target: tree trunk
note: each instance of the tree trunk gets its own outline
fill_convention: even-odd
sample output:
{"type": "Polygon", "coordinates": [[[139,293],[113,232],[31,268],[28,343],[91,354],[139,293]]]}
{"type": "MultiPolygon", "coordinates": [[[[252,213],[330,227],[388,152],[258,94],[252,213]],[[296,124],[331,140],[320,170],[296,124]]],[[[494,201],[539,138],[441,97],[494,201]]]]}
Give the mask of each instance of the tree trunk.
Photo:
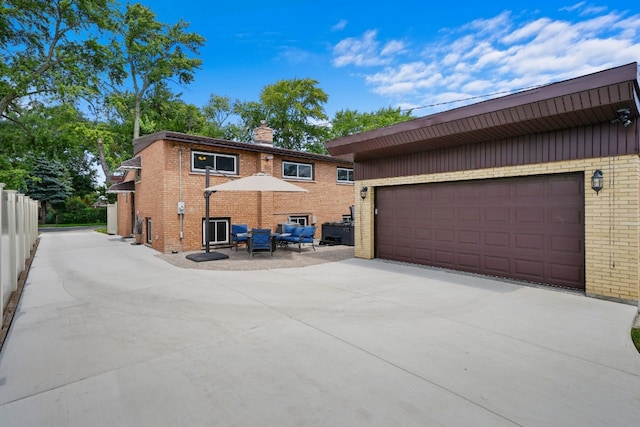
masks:
{"type": "Polygon", "coordinates": [[[42,215],[42,219],[41,222],[43,225],[47,223],[47,218],[46,208],[47,202],[45,201],[39,201],[40,205],[41,203],[41,207],[40,211],[42,215]]]}
{"type": "Polygon", "coordinates": [[[102,139],[98,137],[98,143],[99,159],[101,167],[105,176],[105,184],[110,185],[112,172],[106,160],[106,157],[104,149],[104,145],[102,139]]]}
{"type": "Polygon", "coordinates": [[[141,106],[141,96],[136,95],[135,100],[134,124],[134,131],[133,138],[134,140],[140,137],[140,128],[141,106]]]}

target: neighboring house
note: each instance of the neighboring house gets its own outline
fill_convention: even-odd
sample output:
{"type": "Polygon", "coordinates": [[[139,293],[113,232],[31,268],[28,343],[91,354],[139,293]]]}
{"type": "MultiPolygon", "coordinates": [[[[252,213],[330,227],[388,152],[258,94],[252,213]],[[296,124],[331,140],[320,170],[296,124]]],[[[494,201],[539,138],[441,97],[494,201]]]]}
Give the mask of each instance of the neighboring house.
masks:
{"type": "Polygon", "coordinates": [[[638,67],[634,62],[627,65],[371,131],[326,142],[326,147],[332,155],[354,161],[357,195],[365,188],[356,203],[356,257],[379,258],[434,266],[579,290],[587,295],[623,302],[638,303],[640,275],[640,147],[638,67]]]}
{"type": "Polygon", "coordinates": [[[323,222],[340,221],[349,213],[354,201],[353,175],[352,162],[328,156],[277,148],[272,143],[272,130],[263,125],[255,130],[255,143],[243,143],[166,131],[134,139],[134,158],[123,162],[119,169],[127,172],[119,182],[111,186],[107,192],[118,193],[118,235],[132,236],[137,213],[143,220],[142,241],[162,253],[201,250],[204,246],[206,166],[216,169],[210,173],[210,186],[263,172],[309,190],[305,193],[219,192],[210,195],[210,245],[229,246],[231,224],[246,224],[250,227],[263,227],[276,231],[278,224],[293,222],[318,225],[315,238],[319,239],[323,222]]]}

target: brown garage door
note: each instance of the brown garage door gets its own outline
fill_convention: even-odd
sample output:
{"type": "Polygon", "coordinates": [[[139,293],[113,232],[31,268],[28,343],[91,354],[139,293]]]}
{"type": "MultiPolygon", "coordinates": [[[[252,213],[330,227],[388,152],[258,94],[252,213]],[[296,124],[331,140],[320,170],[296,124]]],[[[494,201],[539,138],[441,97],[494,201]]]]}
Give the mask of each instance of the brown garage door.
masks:
{"type": "Polygon", "coordinates": [[[584,198],[582,173],[526,177],[388,187],[380,187],[376,193],[376,256],[380,258],[441,267],[579,289],[584,289],[584,198]]]}

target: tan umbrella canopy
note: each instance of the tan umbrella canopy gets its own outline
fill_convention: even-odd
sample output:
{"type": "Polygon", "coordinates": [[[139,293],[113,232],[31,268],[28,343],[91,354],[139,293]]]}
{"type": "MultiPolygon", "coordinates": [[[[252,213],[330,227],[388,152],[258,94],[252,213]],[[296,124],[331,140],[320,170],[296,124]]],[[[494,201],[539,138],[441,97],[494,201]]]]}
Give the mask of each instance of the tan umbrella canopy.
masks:
{"type": "Polygon", "coordinates": [[[308,190],[277,178],[265,173],[257,173],[251,176],[208,187],[204,190],[209,192],[226,191],[246,191],[269,192],[308,192],[308,190]]]}
{"type": "MultiPolygon", "coordinates": [[[[248,177],[242,178],[217,185],[209,186],[209,179],[210,167],[207,167],[206,177],[205,200],[205,222],[209,224],[209,196],[213,193],[220,191],[250,191],[262,193],[263,192],[308,192],[308,190],[261,172],[248,177]]],[[[199,254],[191,254],[186,257],[195,261],[206,261],[214,259],[228,258],[228,256],[214,252],[210,252],[208,232],[208,227],[205,227],[205,253],[199,254]]]]}

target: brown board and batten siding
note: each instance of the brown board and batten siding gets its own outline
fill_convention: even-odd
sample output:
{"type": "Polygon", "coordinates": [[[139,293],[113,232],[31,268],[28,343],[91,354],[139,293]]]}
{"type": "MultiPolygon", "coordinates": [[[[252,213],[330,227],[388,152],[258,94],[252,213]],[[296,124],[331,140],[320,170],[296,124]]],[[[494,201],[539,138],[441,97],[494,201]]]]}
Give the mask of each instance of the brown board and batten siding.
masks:
{"type": "Polygon", "coordinates": [[[354,172],[356,180],[425,174],[452,172],[466,170],[544,163],[559,161],[612,156],[635,153],[639,153],[638,139],[617,127],[607,125],[598,125],[534,134],[487,142],[482,144],[472,144],[388,157],[356,163],[354,172]]]}

